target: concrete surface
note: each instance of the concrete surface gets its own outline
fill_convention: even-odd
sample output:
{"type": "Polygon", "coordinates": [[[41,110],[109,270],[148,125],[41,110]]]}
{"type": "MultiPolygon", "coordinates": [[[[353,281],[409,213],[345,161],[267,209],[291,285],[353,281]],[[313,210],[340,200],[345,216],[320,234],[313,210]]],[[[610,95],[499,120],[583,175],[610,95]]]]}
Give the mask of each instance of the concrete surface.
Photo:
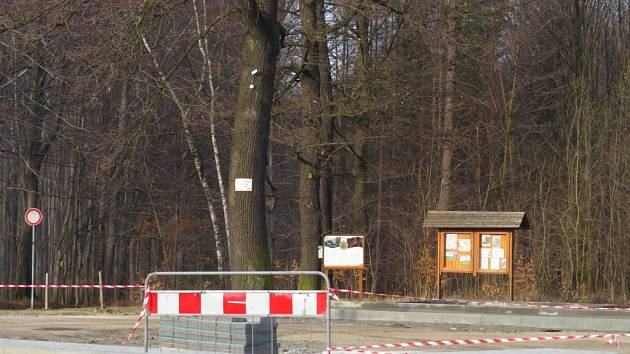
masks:
{"type": "Polygon", "coordinates": [[[619,332],[630,332],[630,312],[620,311],[586,311],[582,310],[517,308],[484,305],[478,306],[414,303],[384,303],[337,301],[332,303],[332,317],[336,319],[356,321],[388,321],[420,323],[443,323],[454,324],[510,326],[541,329],[619,332]]]}
{"type": "MultiPolygon", "coordinates": [[[[61,342],[40,341],[26,340],[0,339],[0,353],[5,354],[94,354],[132,353],[144,353],[143,347],[127,347],[106,345],[84,344],[61,342]]],[[[149,353],[158,353],[160,350],[154,349],[149,353]]]]}

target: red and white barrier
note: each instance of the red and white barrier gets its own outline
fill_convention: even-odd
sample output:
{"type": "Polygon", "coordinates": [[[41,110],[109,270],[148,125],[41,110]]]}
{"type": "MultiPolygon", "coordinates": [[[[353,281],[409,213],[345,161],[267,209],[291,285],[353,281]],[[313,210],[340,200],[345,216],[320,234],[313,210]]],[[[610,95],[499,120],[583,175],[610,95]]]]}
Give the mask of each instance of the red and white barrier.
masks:
{"type": "Polygon", "coordinates": [[[97,289],[101,288],[110,289],[115,289],[138,288],[144,288],[144,285],[139,284],[125,285],[109,285],[87,284],[47,284],[49,285],[41,284],[30,285],[12,284],[0,284],[0,288],[60,288],[64,289],[77,288],[84,288],[97,289]]]}
{"type": "MultiPolygon", "coordinates": [[[[550,336],[521,337],[509,338],[491,338],[469,339],[430,340],[426,340],[385,344],[378,344],[355,346],[334,346],[328,349],[332,351],[351,353],[385,354],[390,352],[374,351],[370,351],[373,349],[398,349],[418,347],[453,346],[458,345],[470,345],[508,343],[533,342],[544,341],[599,339],[606,339],[609,344],[616,345],[619,349],[620,345],[617,337],[630,337],[630,333],[620,333],[618,334],[600,334],[578,335],[550,336]]],[[[393,354],[403,354],[400,352],[390,353],[393,354]]]]}
{"type": "Polygon", "coordinates": [[[150,315],[210,315],[214,316],[231,315],[276,316],[290,317],[311,316],[326,316],[327,291],[195,291],[154,291],[150,293],[148,310],[150,315]]]}

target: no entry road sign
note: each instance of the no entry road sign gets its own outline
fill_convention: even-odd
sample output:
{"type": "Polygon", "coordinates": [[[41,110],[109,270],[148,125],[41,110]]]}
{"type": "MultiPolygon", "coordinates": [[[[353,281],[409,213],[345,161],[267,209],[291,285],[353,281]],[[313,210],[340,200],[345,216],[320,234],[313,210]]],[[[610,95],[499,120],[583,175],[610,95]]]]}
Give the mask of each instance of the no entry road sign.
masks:
{"type": "Polygon", "coordinates": [[[26,223],[32,226],[34,226],[39,225],[42,221],[42,213],[39,209],[35,208],[30,208],[26,211],[25,215],[25,219],[26,223]]]}

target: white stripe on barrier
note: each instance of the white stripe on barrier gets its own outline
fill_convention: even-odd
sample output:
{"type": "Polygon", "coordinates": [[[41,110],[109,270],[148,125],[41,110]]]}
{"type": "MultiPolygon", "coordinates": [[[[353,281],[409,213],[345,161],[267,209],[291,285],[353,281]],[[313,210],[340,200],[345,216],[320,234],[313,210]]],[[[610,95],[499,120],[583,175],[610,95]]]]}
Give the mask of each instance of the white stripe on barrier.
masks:
{"type": "Polygon", "coordinates": [[[315,294],[301,293],[303,294],[297,294],[293,295],[292,300],[293,312],[300,315],[316,315],[317,301],[315,294]]]}
{"type": "Polygon", "coordinates": [[[251,315],[270,315],[270,298],[269,293],[246,293],[246,314],[251,315]]]}
{"type": "Polygon", "coordinates": [[[206,293],[202,293],[201,298],[201,313],[208,315],[219,315],[223,314],[223,297],[221,293],[208,292],[206,293]]]}

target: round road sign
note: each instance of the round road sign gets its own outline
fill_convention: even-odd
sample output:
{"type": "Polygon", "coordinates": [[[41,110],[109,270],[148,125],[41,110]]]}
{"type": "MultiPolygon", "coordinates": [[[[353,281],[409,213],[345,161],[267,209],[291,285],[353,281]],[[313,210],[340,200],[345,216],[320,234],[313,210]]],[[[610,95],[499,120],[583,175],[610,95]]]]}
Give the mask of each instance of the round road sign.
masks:
{"type": "Polygon", "coordinates": [[[25,215],[25,219],[26,223],[32,226],[35,226],[40,224],[42,220],[42,214],[40,210],[36,208],[30,208],[26,211],[25,215]]]}

